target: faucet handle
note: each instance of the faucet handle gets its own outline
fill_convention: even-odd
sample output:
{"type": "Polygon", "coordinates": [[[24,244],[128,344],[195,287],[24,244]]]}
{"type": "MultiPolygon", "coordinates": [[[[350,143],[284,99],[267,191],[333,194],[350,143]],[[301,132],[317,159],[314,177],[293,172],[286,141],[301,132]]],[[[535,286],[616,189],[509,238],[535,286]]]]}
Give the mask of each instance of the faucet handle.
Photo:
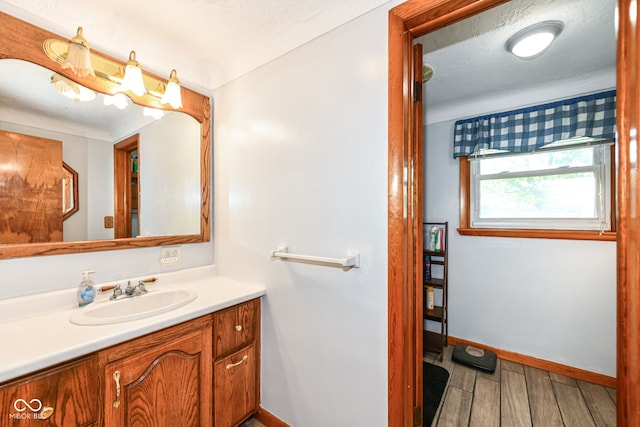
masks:
{"type": "Polygon", "coordinates": [[[113,293],[111,297],[110,296],[110,300],[114,300],[117,299],[118,296],[122,295],[122,291],[121,286],[120,284],[116,284],[113,289],[113,293]]]}
{"type": "Polygon", "coordinates": [[[141,294],[142,293],[148,293],[148,291],[145,286],[145,284],[143,280],[140,280],[137,286],[137,287],[141,294]]]}

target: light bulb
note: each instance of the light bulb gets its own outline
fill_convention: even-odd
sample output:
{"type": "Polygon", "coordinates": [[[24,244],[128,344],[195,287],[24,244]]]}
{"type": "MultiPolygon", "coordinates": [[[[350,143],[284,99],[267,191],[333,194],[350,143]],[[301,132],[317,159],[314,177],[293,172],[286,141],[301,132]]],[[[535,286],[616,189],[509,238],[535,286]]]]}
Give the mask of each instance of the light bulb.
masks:
{"type": "Polygon", "coordinates": [[[181,91],[180,83],[178,79],[176,70],[172,70],[169,80],[166,87],[165,92],[161,99],[161,103],[165,104],[168,103],[175,109],[182,108],[182,104],[181,91]]]}
{"type": "Polygon", "coordinates": [[[83,28],[78,26],[77,35],[70,41],[67,55],[62,64],[62,68],[65,69],[70,68],[74,73],[80,77],[93,76],[95,77],[95,73],[91,64],[90,47],[83,35],[83,28]]]}
{"type": "Polygon", "coordinates": [[[142,71],[136,59],[135,51],[131,51],[125,70],[124,77],[121,84],[122,91],[130,91],[138,96],[143,96],[146,92],[142,75],[142,71]]]}

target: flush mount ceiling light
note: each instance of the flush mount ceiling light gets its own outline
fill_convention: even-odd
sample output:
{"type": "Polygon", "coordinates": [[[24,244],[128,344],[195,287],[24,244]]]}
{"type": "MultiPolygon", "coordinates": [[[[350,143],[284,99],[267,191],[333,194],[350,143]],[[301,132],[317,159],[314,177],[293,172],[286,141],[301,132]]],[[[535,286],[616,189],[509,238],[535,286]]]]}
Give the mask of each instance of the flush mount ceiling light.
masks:
{"type": "Polygon", "coordinates": [[[83,36],[83,28],[78,26],[77,35],[72,38],[69,44],[67,55],[62,64],[63,69],[69,68],[77,75],[81,77],[89,76],[96,76],[91,63],[90,47],[87,41],[83,36]]]}
{"type": "Polygon", "coordinates": [[[516,56],[523,59],[532,59],[541,55],[549,46],[552,42],[563,30],[563,23],[559,21],[544,21],[525,28],[517,32],[506,41],[505,46],[506,50],[512,53],[516,56]]]}
{"type": "Polygon", "coordinates": [[[51,77],[51,83],[59,93],[77,102],[85,102],[94,100],[96,96],[95,92],[68,79],[58,74],[53,74],[51,77]]]}
{"type": "Polygon", "coordinates": [[[177,77],[177,73],[175,69],[171,71],[169,80],[166,87],[164,94],[161,99],[162,104],[168,103],[175,109],[182,108],[182,103],[181,90],[180,83],[177,77]]]}
{"type": "Polygon", "coordinates": [[[135,51],[131,51],[129,57],[125,70],[124,76],[122,80],[121,87],[123,91],[130,91],[138,96],[145,95],[146,91],[142,75],[142,71],[139,64],[136,59],[136,55],[135,51]]]}

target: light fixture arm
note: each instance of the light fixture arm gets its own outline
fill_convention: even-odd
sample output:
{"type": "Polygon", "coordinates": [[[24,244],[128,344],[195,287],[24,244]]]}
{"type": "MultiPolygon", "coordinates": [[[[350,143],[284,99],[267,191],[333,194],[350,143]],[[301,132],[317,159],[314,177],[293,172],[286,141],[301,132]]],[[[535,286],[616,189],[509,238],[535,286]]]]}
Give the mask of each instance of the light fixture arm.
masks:
{"type": "Polygon", "coordinates": [[[129,55],[129,59],[128,60],[127,65],[135,66],[136,67],[140,67],[139,63],[136,58],[136,52],[133,50],[132,50],[129,55]]]}
{"type": "Polygon", "coordinates": [[[88,49],[90,49],[90,46],[88,42],[84,37],[83,33],[83,29],[80,25],[77,30],[77,34],[71,39],[71,43],[79,44],[80,45],[87,48],[88,49]]]}
{"type": "Polygon", "coordinates": [[[180,84],[180,82],[178,78],[177,77],[177,71],[174,69],[173,68],[170,74],[169,81],[172,82],[177,83],[175,84],[180,84]]]}

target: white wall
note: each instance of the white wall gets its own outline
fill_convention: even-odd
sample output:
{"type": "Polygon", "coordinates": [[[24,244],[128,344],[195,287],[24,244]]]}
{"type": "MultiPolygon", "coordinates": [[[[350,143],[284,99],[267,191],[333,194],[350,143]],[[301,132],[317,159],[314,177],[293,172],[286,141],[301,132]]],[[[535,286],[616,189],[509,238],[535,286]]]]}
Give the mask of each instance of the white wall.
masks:
{"type": "Polygon", "coordinates": [[[164,116],[161,120],[153,122],[140,130],[140,221],[141,227],[140,234],[144,236],[198,234],[200,229],[201,210],[200,155],[201,126],[196,120],[187,114],[171,113],[164,116]]]}
{"type": "Polygon", "coordinates": [[[113,180],[114,175],[113,152],[113,146],[112,142],[103,142],[98,144],[89,144],[87,148],[87,187],[92,190],[88,192],[85,204],[87,212],[88,234],[86,238],[90,240],[111,239],[114,237],[114,228],[104,228],[104,216],[114,216],[114,189],[113,180]]]}
{"type": "MultiPolygon", "coordinates": [[[[450,224],[449,245],[449,335],[522,354],[615,377],[616,329],[616,244],[610,242],[478,237],[460,235],[454,230],[459,224],[459,160],[453,160],[453,119],[425,126],[425,216],[429,221],[448,220],[450,224]]],[[[547,100],[610,87],[616,83],[611,73],[605,79],[594,79],[585,86],[583,80],[572,86],[562,85],[564,93],[559,93],[556,85],[510,94],[503,103],[496,97],[489,103],[470,100],[469,105],[487,105],[489,112],[512,108],[516,99],[524,106],[541,100],[535,97],[547,96],[547,100]]],[[[464,110],[433,112],[441,117],[453,117],[464,110]]],[[[473,115],[487,113],[477,109],[473,115]]]]}
{"type": "Polygon", "coordinates": [[[383,426],[387,424],[387,17],[388,6],[372,12],[252,72],[214,92],[214,189],[215,259],[221,275],[264,283],[268,291],[263,305],[262,360],[262,407],[293,426],[383,426]],[[338,257],[353,249],[361,252],[362,268],[350,271],[291,262],[270,260],[269,252],[285,242],[291,252],[338,257]]]}

